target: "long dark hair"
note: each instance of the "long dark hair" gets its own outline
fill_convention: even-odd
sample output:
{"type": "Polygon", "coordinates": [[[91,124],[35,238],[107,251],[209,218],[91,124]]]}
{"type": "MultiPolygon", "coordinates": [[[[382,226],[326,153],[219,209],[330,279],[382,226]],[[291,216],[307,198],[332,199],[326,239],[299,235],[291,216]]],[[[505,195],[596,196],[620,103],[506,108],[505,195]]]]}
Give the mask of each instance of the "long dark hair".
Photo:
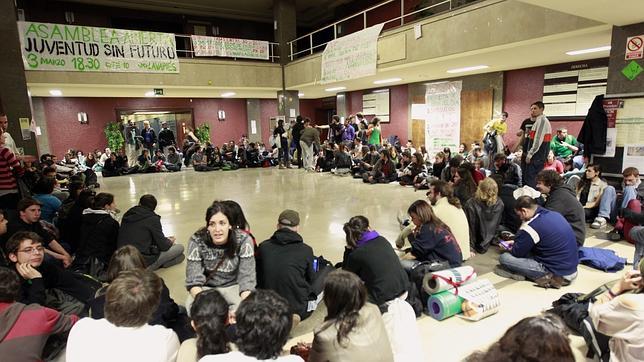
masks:
{"type": "MultiPolygon", "coordinates": [[[[577,192],[581,192],[582,190],[587,191],[589,190],[593,179],[589,179],[584,175],[581,179],[577,185],[577,192]]],[[[590,169],[592,168],[597,174],[597,178],[601,178],[602,173],[601,166],[597,164],[589,164],[586,168],[586,169],[590,169]]]]}
{"type": "Polygon", "coordinates": [[[239,248],[236,241],[236,231],[233,224],[231,222],[233,216],[227,204],[223,201],[214,201],[210,207],[206,211],[205,222],[206,220],[206,226],[200,229],[197,233],[206,240],[208,245],[214,246],[214,243],[207,228],[209,222],[212,216],[220,212],[226,216],[232,228],[229,231],[227,240],[224,245],[225,249],[224,253],[226,258],[233,259],[237,254],[239,248]]]}
{"type": "Polygon", "coordinates": [[[324,295],[324,301],[328,311],[327,316],[325,320],[335,319],[335,324],[338,330],[337,339],[338,343],[342,346],[346,346],[348,336],[357,324],[360,310],[365,304],[367,299],[367,290],[363,283],[357,275],[340,269],[329,273],[325,280],[324,295]]]}
{"type": "Polygon", "coordinates": [[[462,164],[457,171],[461,179],[457,187],[463,188],[467,195],[474,195],[477,189],[477,185],[472,176],[471,169],[470,167],[464,167],[462,164]]]}
{"type": "Polygon", "coordinates": [[[221,294],[216,289],[212,289],[201,292],[197,295],[190,309],[191,316],[197,336],[197,359],[207,355],[222,354],[230,351],[229,342],[226,332],[226,323],[228,318],[229,310],[228,304],[221,294]]]}
{"type": "Polygon", "coordinates": [[[488,352],[479,352],[470,356],[466,361],[473,362],[484,362],[507,361],[523,362],[536,361],[571,362],[575,360],[563,322],[557,316],[550,314],[540,316],[524,318],[516,324],[508,329],[502,338],[489,348],[488,352]],[[533,336],[539,336],[536,340],[533,336]]]}
{"type": "Polygon", "coordinates": [[[346,241],[348,246],[352,248],[356,248],[358,240],[362,237],[362,234],[368,230],[369,226],[369,220],[364,216],[359,215],[351,218],[348,222],[344,224],[343,229],[346,235],[346,241]]]}
{"type": "Polygon", "coordinates": [[[430,204],[423,200],[418,200],[411,204],[407,211],[407,212],[411,217],[411,213],[416,214],[420,220],[422,224],[431,224],[436,228],[446,230],[451,233],[451,229],[442,221],[435,215],[430,204]]]}
{"type": "Polygon", "coordinates": [[[229,209],[231,215],[229,219],[230,224],[235,228],[245,230],[250,229],[250,226],[248,222],[240,205],[236,201],[232,200],[226,200],[221,202],[226,205],[229,209]]]}

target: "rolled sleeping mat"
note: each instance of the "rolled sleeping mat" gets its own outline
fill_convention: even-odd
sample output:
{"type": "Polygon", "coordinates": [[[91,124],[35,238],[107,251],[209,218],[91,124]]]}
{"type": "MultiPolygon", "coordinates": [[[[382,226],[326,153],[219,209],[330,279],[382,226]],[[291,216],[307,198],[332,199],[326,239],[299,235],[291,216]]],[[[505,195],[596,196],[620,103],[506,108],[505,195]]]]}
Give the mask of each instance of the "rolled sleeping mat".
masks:
{"type": "Polygon", "coordinates": [[[474,271],[473,267],[469,266],[461,266],[463,267],[453,268],[426,274],[423,278],[423,288],[426,293],[433,294],[452,289],[456,286],[452,284],[460,285],[459,286],[470,282],[476,279],[477,275],[474,271]],[[451,285],[448,281],[452,282],[451,285]]]}
{"type": "Polygon", "coordinates": [[[461,307],[464,314],[458,316],[473,321],[477,321],[494,314],[497,313],[500,307],[500,300],[498,292],[492,283],[486,279],[480,279],[458,289],[460,295],[464,301],[461,307]]]}
{"type": "Polygon", "coordinates": [[[430,316],[440,321],[460,313],[462,312],[462,306],[464,299],[448,291],[444,291],[433,295],[428,299],[427,306],[430,316]]]}

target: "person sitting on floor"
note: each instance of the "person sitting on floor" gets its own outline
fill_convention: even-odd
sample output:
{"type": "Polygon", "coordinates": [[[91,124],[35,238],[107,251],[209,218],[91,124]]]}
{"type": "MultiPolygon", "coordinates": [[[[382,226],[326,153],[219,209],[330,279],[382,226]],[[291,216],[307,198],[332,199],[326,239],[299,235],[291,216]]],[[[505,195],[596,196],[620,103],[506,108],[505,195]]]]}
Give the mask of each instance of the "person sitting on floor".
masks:
{"type": "MultiPolygon", "coordinates": [[[[96,292],[96,297],[89,302],[91,319],[101,319],[105,317],[104,309],[106,300],[106,292],[108,285],[118,277],[121,272],[146,269],[146,265],[143,257],[137,249],[129,244],[116,250],[110,260],[107,269],[105,281],[107,284],[96,292]]],[[[189,325],[189,319],[184,310],[178,306],[170,296],[170,291],[161,278],[162,286],[160,301],[156,309],[148,322],[149,325],[161,325],[167,328],[174,330],[181,342],[194,336],[194,332],[189,325]]]]}
{"type": "Polygon", "coordinates": [[[18,212],[18,216],[10,219],[8,225],[8,231],[2,238],[8,237],[19,231],[29,231],[38,234],[48,248],[44,250],[46,254],[60,262],[66,268],[72,264],[72,258],[66,249],[44,228],[40,222],[41,210],[41,206],[40,202],[32,198],[27,197],[20,200],[17,207],[18,212]]]}
{"type": "Polygon", "coordinates": [[[26,304],[34,303],[49,307],[68,314],[84,314],[88,301],[94,296],[95,290],[89,285],[69,271],[65,270],[50,262],[44,260],[44,248],[41,237],[37,233],[21,231],[14,234],[6,243],[5,252],[14,269],[21,277],[21,284],[19,302],[26,304]]]}
{"type": "Polygon", "coordinates": [[[543,170],[537,174],[537,190],[547,197],[544,206],[547,209],[557,212],[562,215],[571,226],[575,234],[575,238],[578,246],[583,246],[585,241],[586,234],[585,215],[583,207],[577,198],[571,186],[564,184],[563,178],[553,170],[543,170]]]}
{"type": "Polygon", "coordinates": [[[54,190],[55,180],[47,177],[41,177],[36,183],[32,191],[34,192],[33,198],[41,203],[41,219],[49,223],[53,223],[62,204],[61,200],[52,194],[54,190]]]}
{"type": "Polygon", "coordinates": [[[338,144],[338,148],[335,152],[334,160],[334,164],[335,168],[331,172],[335,175],[341,176],[345,176],[349,174],[351,170],[352,164],[351,156],[347,153],[345,143],[338,144]]]}
{"type": "Polygon", "coordinates": [[[166,169],[171,172],[181,171],[182,164],[181,155],[177,153],[175,147],[173,146],[169,146],[168,149],[168,153],[167,158],[165,164],[166,169]]]}
{"type": "Polygon", "coordinates": [[[182,262],[185,258],[183,245],[176,243],[176,239],[172,235],[167,237],[164,235],[159,215],[155,213],[157,201],[153,195],[147,194],[140,197],[138,205],[131,208],[124,214],[118,236],[118,248],[127,245],[132,245],[140,251],[144,258],[149,270],[156,270],[160,268],[168,268],[182,262]]]}
{"type": "Polygon", "coordinates": [[[47,342],[50,336],[64,336],[78,320],[77,315],[66,315],[52,309],[33,304],[27,305],[19,302],[21,287],[20,277],[14,271],[4,267],[0,267],[0,355],[7,361],[34,361],[49,360],[56,356],[44,356],[43,353],[47,342]]]}
{"type": "Polygon", "coordinates": [[[363,176],[363,180],[365,183],[369,183],[373,184],[378,183],[387,183],[395,181],[397,177],[395,166],[391,160],[389,150],[383,149],[380,153],[380,158],[373,167],[372,171],[366,172],[363,176]]]}
{"type": "Polygon", "coordinates": [[[157,275],[149,271],[138,269],[130,271],[121,272],[118,276],[107,288],[105,296],[105,318],[97,320],[90,318],[84,318],[77,322],[70,332],[66,352],[66,361],[70,362],[99,361],[145,361],[168,362],[175,361],[180,344],[175,332],[160,325],[149,325],[148,322],[159,305],[163,283],[157,275]]]}
{"type": "Polygon", "coordinates": [[[300,218],[298,212],[291,210],[285,210],[278,216],[277,229],[270,238],[259,245],[256,256],[257,280],[258,288],[273,290],[288,301],[293,314],[297,314],[301,320],[308,317],[317,305],[313,302],[322,291],[322,282],[316,280],[320,266],[316,265],[316,260],[311,247],[304,243],[299,231],[300,218]]]}
{"type": "Polygon", "coordinates": [[[105,177],[109,177],[118,176],[122,175],[121,171],[118,166],[117,163],[117,157],[115,153],[111,153],[109,157],[105,161],[103,165],[102,172],[102,176],[105,177]]]}
{"type": "Polygon", "coordinates": [[[440,179],[446,182],[454,182],[454,178],[456,175],[459,168],[463,162],[463,158],[459,155],[455,155],[454,157],[449,159],[447,163],[449,167],[444,167],[440,175],[440,179]]]}
{"type": "Polygon", "coordinates": [[[241,302],[236,314],[236,337],[235,344],[238,350],[220,354],[208,355],[201,358],[199,362],[238,361],[248,361],[304,362],[299,356],[291,355],[282,356],[282,350],[288,339],[293,323],[289,308],[288,302],[272,290],[256,290],[241,302]]]}
{"type": "Polygon", "coordinates": [[[342,270],[336,270],[329,274],[325,282],[324,293],[324,301],[328,311],[324,323],[314,330],[314,336],[309,357],[310,362],[368,361],[377,362],[389,362],[394,360],[389,340],[380,310],[374,305],[367,302],[367,289],[361,280],[353,273],[342,270]]]}
{"type": "Polygon", "coordinates": [[[384,306],[388,302],[405,294],[410,286],[408,277],[399,262],[396,254],[388,241],[369,226],[369,220],[363,216],[353,216],[343,227],[346,237],[346,242],[342,265],[343,269],[355,273],[364,283],[368,292],[369,301],[379,306],[384,306]]]}
{"type": "MultiPolygon", "coordinates": [[[[623,191],[621,197],[622,201],[617,204],[618,196],[613,186],[608,186],[604,192],[602,199],[609,204],[615,204],[617,213],[621,214],[628,209],[637,212],[641,212],[644,201],[644,186],[639,177],[639,170],[634,167],[628,167],[622,171],[623,181],[623,191]]],[[[629,232],[626,226],[623,218],[620,218],[616,224],[614,230],[608,235],[610,240],[620,240],[624,233],[628,236],[629,232]]]]}
{"type": "Polygon", "coordinates": [[[521,169],[519,165],[508,161],[507,156],[503,153],[496,153],[494,157],[493,163],[490,168],[491,175],[499,174],[501,169],[505,165],[509,165],[504,168],[506,175],[504,183],[515,185],[518,187],[522,187],[522,178],[521,169]]]}
{"type": "Polygon", "coordinates": [[[538,206],[535,200],[528,196],[522,196],[517,199],[515,209],[523,223],[514,240],[508,241],[509,251],[501,255],[499,259],[500,266],[495,269],[495,273],[501,276],[518,280],[528,279],[535,282],[541,286],[557,288],[570,284],[577,276],[577,268],[579,259],[575,235],[570,225],[561,214],[538,206]]]}
{"type": "Polygon", "coordinates": [[[453,179],[454,195],[458,198],[462,205],[465,205],[474,195],[477,189],[477,185],[469,169],[465,167],[458,167],[457,172],[453,175],[453,179]]]}
{"type": "Polygon", "coordinates": [[[434,213],[431,206],[425,200],[418,200],[411,204],[407,211],[415,228],[412,234],[408,235],[411,246],[411,251],[401,257],[401,263],[404,269],[409,272],[421,262],[440,263],[445,263],[450,267],[457,267],[461,265],[463,258],[461,250],[449,227],[438,218],[434,213]]]}
{"type": "Polygon", "coordinates": [[[413,154],[411,163],[404,169],[400,175],[400,186],[416,185],[420,186],[421,182],[427,177],[427,168],[424,161],[422,154],[417,152],[413,154]]]}
{"type": "Polygon", "coordinates": [[[153,163],[152,163],[149,151],[146,147],[146,149],[143,149],[141,155],[138,157],[137,162],[138,172],[143,173],[150,173],[157,172],[157,169],[153,163]]]}
{"type": "Polygon", "coordinates": [[[572,362],[576,361],[567,333],[566,325],[556,316],[552,314],[546,314],[541,316],[529,317],[523,319],[508,329],[504,335],[485,352],[476,352],[467,358],[465,362],[487,362],[510,361],[545,361],[572,362]],[[537,335],[540,338],[532,338],[537,335]]]}
{"type": "Polygon", "coordinates": [[[84,209],[80,229],[79,246],[72,267],[75,271],[91,275],[96,278],[102,279],[107,269],[107,266],[112,255],[117,248],[117,241],[119,230],[119,222],[115,219],[116,205],[113,194],[106,193],[100,193],[95,196],[91,208],[84,209]]]}
{"type": "Polygon", "coordinates": [[[559,174],[563,174],[564,172],[564,164],[559,160],[555,158],[555,154],[551,149],[548,153],[543,169],[546,170],[551,170],[555,171],[559,174]]]}
{"type": "Polygon", "coordinates": [[[496,182],[499,191],[498,194],[499,199],[503,202],[504,209],[499,228],[502,231],[508,231],[512,233],[516,233],[521,224],[521,222],[514,210],[514,206],[516,202],[513,192],[519,188],[514,184],[510,183],[513,177],[509,164],[503,164],[498,173],[491,176],[490,178],[496,182]]]}
{"type": "Polygon", "coordinates": [[[578,183],[576,192],[577,197],[584,208],[586,222],[592,222],[591,228],[599,228],[606,225],[606,219],[610,219],[611,209],[611,205],[604,202],[602,205],[602,194],[608,185],[605,181],[601,179],[601,166],[592,164],[586,168],[585,177],[578,183]]]}
{"type": "Polygon", "coordinates": [[[504,206],[503,202],[498,197],[498,186],[494,180],[487,178],[481,182],[476,190],[474,197],[469,200],[464,204],[463,208],[467,217],[470,231],[470,240],[471,248],[477,253],[486,253],[490,245],[494,240],[497,234],[501,220],[503,216],[504,206]]]}

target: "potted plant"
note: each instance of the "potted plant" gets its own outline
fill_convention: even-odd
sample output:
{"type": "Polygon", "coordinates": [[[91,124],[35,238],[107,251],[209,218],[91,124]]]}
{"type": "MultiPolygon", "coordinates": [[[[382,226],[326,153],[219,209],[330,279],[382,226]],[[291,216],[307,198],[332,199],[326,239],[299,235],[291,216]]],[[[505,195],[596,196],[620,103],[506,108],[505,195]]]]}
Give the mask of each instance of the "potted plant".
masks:
{"type": "Polygon", "coordinates": [[[108,146],[113,152],[117,152],[119,150],[123,148],[125,141],[123,135],[121,131],[121,126],[119,122],[111,122],[106,125],[104,132],[106,136],[108,146]]]}
{"type": "Polygon", "coordinates": [[[204,123],[197,127],[194,132],[195,135],[202,144],[205,144],[206,142],[210,142],[210,128],[208,124],[204,123]]]}

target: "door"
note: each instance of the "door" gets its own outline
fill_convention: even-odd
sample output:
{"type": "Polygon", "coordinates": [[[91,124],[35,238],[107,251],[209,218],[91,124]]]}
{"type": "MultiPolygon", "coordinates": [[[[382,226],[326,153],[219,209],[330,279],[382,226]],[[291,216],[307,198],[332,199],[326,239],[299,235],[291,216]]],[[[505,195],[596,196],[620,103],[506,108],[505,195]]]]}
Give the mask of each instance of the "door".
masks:
{"type": "Polygon", "coordinates": [[[489,89],[476,91],[467,91],[463,90],[461,93],[461,113],[460,136],[460,141],[468,145],[475,141],[481,141],[483,137],[483,126],[491,119],[493,111],[493,90],[489,89]]]}

